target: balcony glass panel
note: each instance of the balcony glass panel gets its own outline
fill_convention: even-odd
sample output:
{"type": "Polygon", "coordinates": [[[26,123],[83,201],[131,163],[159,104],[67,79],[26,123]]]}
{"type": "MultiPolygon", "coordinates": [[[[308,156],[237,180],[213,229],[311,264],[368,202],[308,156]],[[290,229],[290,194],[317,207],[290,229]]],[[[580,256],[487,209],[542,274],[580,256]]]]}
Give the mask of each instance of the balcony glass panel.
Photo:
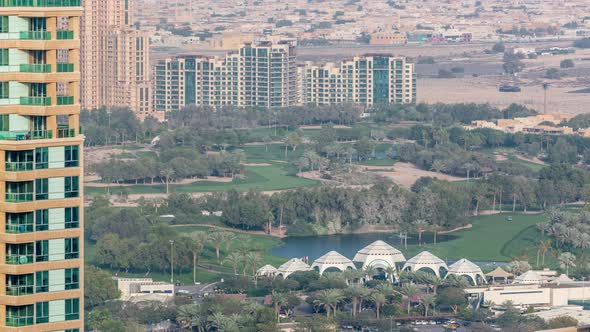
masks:
{"type": "Polygon", "coordinates": [[[27,233],[33,232],[33,212],[27,212],[25,213],[6,213],[6,233],[16,234],[27,233]]]}
{"type": "Polygon", "coordinates": [[[20,64],[19,67],[20,72],[33,73],[50,73],[51,71],[51,64],[20,64]]]}
{"type": "Polygon", "coordinates": [[[21,31],[19,34],[19,39],[24,40],[51,40],[51,33],[48,31],[21,31]]]}
{"type": "Polygon", "coordinates": [[[65,128],[58,128],[57,131],[57,138],[68,138],[75,137],[75,129],[65,128]]]}
{"type": "Polygon", "coordinates": [[[19,141],[23,140],[42,139],[51,139],[53,135],[51,130],[40,130],[36,131],[0,131],[0,140],[12,140],[19,141]]]}
{"type": "Polygon", "coordinates": [[[57,96],[57,105],[73,105],[74,103],[74,97],[72,96],[57,96]]]}
{"type": "Polygon", "coordinates": [[[65,7],[80,6],[80,0],[0,0],[0,7],[65,7]]]}
{"type": "Polygon", "coordinates": [[[29,106],[50,106],[51,104],[51,97],[43,97],[23,96],[25,97],[20,97],[20,105],[29,106]]]}
{"type": "Polygon", "coordinates": [[[34,251],[34,243],[27,243],[25,244],[6,244],[7,251],[6,258],[6,264],[15,265],[20,265],[29,264],[33,263],[34,251]]]}
{"type": "Polygon", "coordinates": [[[74,64],[72,63],[57,63],[57,72],[74,72],[74,64]]]}
{"type": "Polygon", "coordinates": [[[26,305],[24,306],[6,306],[6,326],[17,327],[33,325],[34,319],[34,305],[26,305]]]}
{"type": "Polygon", "coordinates": [[[57,30],[57,39],[60,40],[73,40],[74,38],[74,31],[59,30],[58,32],[57,30]]]}

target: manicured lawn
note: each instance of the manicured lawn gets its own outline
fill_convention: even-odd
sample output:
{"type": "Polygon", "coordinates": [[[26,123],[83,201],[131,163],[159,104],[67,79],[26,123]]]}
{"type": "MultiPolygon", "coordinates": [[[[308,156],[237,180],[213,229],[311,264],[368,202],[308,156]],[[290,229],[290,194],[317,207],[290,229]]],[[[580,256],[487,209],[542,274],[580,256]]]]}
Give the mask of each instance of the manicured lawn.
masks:
{"type": "Polygon", "coordinates": [[[508,155],[508,160],[512,161],[513,162],[527,167],[531,169],[532,171],[537,172],[547,166],[519,159],[515,155],[511,154],[512,155],[508,155]]]}
{"type": "Polygon", "coordinates": [[[528,256],[530,262],[534,263],[536,259],[536,245],[540,239],[540,234],[536,229],[536,224],[547,219],[544,214],[534,215],[504,213],[499,215],[483,216],[472,218],[472,228],[459,231],[449,234],[456,238],[451,240],[439,243],[435,246],[431,243],[421,246],[411,245],[403,252],[412,255],[426,249],[443,259],[456,259],[465,258],[475,261],[490,261],[507,262],[516,257],[528,256]],[[506,216],[513,216],[513,221],[507,221],[506,216]]]}
{"type": "MultiPolygon", "coordinates": [[[[204,181],[185,185],[178,185],[170,184],[171,191],[182,192],[215,192],[231,190],[246,191],[252,190],[259,191],[266,191],[283,190],[304,187],[310,187],[319,186],[321,182],[302,178],[299,178],[294,175],[296,170],[291,166],[275,162],[270,166],[246,166],[246,173],[244,179],[234,179],[231,183],[213,182],[204,181]]],[[[131,194],[166,193],[166,188],[164,184],[159,184],[151,186],[142,186],[142,185],[126,187],[131,194]]],[[[106,188],[85,187],[85,195],[101,195],[106,193],[106,188]]],[[[111,192],[115,193],[117,188],[111,188],[111,192]]]]}

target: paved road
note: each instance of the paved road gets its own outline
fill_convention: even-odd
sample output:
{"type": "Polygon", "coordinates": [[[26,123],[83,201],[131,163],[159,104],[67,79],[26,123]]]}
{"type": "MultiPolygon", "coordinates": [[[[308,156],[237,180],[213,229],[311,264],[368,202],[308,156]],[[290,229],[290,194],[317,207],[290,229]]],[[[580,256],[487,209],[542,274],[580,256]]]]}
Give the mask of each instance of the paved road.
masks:
{"type": "Polygon", "coordinates": [[[175,293],[184,293],[188,292],[188,294],[192,297],[194,301],[200,301],[206,293],[211,293],[214,289],[217,282],[212,283],[197,285],[193,285],[175,286],[175,293]]]}

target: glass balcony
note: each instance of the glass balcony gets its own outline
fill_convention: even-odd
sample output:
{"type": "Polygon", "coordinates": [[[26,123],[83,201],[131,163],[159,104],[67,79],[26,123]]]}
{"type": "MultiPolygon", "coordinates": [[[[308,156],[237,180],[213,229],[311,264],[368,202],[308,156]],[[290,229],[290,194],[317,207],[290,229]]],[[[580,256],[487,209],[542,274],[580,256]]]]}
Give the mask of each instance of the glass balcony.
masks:
{"type": "Polygon", "coordinates": [[[0,140],[13,140],[17,141],[37,139],[49,139],[53,138],[52,131],[50,130],[40,130],[36,131],[0,131],[0,140]]]}
{"type": "Polygon", "coordinates": [[[32,316],[20,317],[8,317],[7,315],[6,320],[6,326],[13,327],[17,327],[33,325],[34,319],[32,316]]]}
{"type": "Polygon", "coordinates": [[[20,286],[12,285],[7,285],[6,288],[6,295],[9,296],[17,296],[30,295],[34,294],[34,286],[32,285],[18,285],[20,286]]]}
{"type": "Polygon", "coordinates": [[[73,105],[74,103],[74,97],[72,96],[57,96],[57,105],[73,105]]]}
{"type": "Polygon", "coordinates": [[[33,255],[6,255],[6,264],[15,265],[22,265],[29,264],[33,263],[33,255]]]}
{"type": "Polygon", "coordinates": [[[59,40],[73,40],[74,38],[74,31],[60,30],[56,33],[58,41],[59,40]]]}
{"type": "Polygon", "coordinates": [[[0,0],[0,7],[75,7],[80,6],[80,0],[0,0]]]}
{"type": "Polygon", "coordinates": [[[7,222],[6,227],[6,233],[13,234],[20,234],[29,233],[33,232],[33,225],[32,223],[28,224],[8,224],[7,222]]]}
{"type": "Polygon", "coordinates": [[[50,106],[51,104],[51,97],[31,97],[28,96],[24,97],[20,97],[20,105],[31,106],[50,106]]]}
{"type": "Polygon", "coordinates": [[[72,63],[57,63],[57,72],[74,72],[74,64],[72,63]]]}
{"type": "Polygon", "coordinates": [[[19,34],[19,39],[24,40],[51,40],[51,33],[47,31],[21,31],[19,34]]]}
{"type": "Polygon", "coordinates": [[[51,65],[49,64],[20,64],[19,69],[20,72],[31,73],[50,73],[51,71],[51,65]]]}
{"type": "Polygon", "coordinates": [[[70,138],[75,137],[75,129],[65,128],[58,128],[57,131],[57,138],[70,138]]]}
{"type": "Polygon", "coordinates": [[[5,169],[8,173],[9,172],[29,171],[33,170],[33,162],[6,162],[5,165],[5,169]]]}
{"type": "Polygon", "coordinates": [[[6,193],[6,202],[16,203],[27,202],[32,202],[33,200],[33,194],[32,192],[30,193],[6,193]]]}

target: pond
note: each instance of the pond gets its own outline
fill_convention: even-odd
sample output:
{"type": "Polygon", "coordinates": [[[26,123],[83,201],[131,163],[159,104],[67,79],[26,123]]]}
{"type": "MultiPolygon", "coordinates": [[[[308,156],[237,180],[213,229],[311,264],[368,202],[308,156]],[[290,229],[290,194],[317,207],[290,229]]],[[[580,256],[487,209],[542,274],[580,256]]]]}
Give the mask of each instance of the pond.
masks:
{"type": "MultiPolygon", "coordinates": [[[[414,246],[409,250],[405,250],[399,233],[369,233],[367,234],[345,234],[299,237],[290,237],[283,239],[283,246],[272,248],[272,255],[288,259],[293,258],[302,258],[307,256],[311,262],[328,252],[333,250],[338,252],[351,260],[358,251],[376,240],[381,240],[403,252],[407,259],[413,257],[408,252],[416,253],[418,238],[418,234],[408,234],[408,246],[414,246]]],[[[496,266],[502,266],[507,264],[503,262],[473,261],[482,267],[492,268],[496,266]]],[[[447,234],[437,235],[437,242],[442,243],[456,239],[457,235],[447,234]]],[[[422,233],[422,243],[433,243],[433,233],[422,233]]],[[[445,257],[439,257],[449,264],[455,261],[450,260],[445,257]]]]}

